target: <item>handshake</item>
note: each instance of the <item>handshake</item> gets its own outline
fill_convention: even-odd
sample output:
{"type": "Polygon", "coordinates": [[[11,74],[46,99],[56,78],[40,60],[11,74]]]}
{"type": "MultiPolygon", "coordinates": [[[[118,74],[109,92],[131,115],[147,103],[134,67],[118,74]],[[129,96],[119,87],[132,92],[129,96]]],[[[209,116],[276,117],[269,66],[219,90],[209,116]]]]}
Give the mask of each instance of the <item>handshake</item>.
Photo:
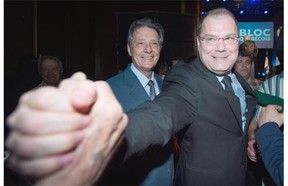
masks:
{"type": "Polygon", "coordinates": [[[90,185],[97,181],[112,156],[124,137],[124,132],[128,119],[107,83],[102,81],[93,82],[87,79],[83,73],[77,72],[71,78],[63,80],[58,88],[52,87],[44,87],[26,92],[20,99],[16,110],[8,117],[7,122],[10,132],[5,144],[11,153],[5,164],[13,170],[23,175],[34,177],[36,180],[36,185],[90,185]]]}

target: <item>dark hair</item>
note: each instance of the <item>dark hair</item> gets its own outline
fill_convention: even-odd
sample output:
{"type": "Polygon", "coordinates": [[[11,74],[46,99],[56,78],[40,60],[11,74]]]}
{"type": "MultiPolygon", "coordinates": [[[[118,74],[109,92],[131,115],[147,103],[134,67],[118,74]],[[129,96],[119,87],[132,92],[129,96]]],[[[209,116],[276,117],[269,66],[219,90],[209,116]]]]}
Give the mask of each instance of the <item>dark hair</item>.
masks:
{"type": "Polygon", "coordinates": [[[245,40],[244,42],[240,44],[239,49],[239,51],[244,50],[246,50],[246,46],[247,48],[250,44],[254,44],[255,48],[253,52],[253,55],[254,57],[258,55],[258,49],[254,41],[250,40],[245,40]]]}
{"type": "Polygon", "coordinates": [[[199,37],[202,31],[202,28],[204,20],[208,17],[216,17],[224,15],[230,16],[234,21],[236,25],[238,31],[238,22],[234,15],[228,10],[224,8],[219,8],[211,10],[208,12],[202,17],[201,18],[198,25],[197,32],[197,33],[199,37]]]}
{"type": "Polygon", "coordinates": [[[142,18],[144,19],[134,21],[130,26],[129,29],[127,39],[127,44],[130,45],[131,45],[133,37],[134,34],[136,30],[143,27],[147,27],[153,29],[158,33],[159,37],[159,43],[161,48],[162,48],[164,40],[164,30],[162,26],[158,23],[154,22],[151,18],[142,18]]]}
{"type": "Polygon", "coordinates": [[[251,40],[246,40],[239,46],[239,50],[245,50],[245,47],[247,47],[251,44],[254,44],[256,46],[255,42],[251,40]]]}
{"type": "Polygon", "coordinates": [[[175,57],[171,58],[171,59],[168,65],[169,65],[170,69],[171,68],[178,63],[184,63],[184,60],[180,57],[175,57]]]}
{"type": "Polygon", "coordinates": [[[41,75],[41,70],[43,61],[47,60],[47,59],[56,61],[58,64],[61,74],[63,73],[63,68],[62,63],[57,57],[46,55],[48,56],[41,56],[38,60],[38,64],[37,62],[38,66],[38,71],[41,75]]]}
{"type": "Polygon", "coordinates": [[[253,53],[250,52],[245,50],[239,50],[238,57],[240,56],[245,57],[249,57],[252,63],[254,60],[253,53]]]}

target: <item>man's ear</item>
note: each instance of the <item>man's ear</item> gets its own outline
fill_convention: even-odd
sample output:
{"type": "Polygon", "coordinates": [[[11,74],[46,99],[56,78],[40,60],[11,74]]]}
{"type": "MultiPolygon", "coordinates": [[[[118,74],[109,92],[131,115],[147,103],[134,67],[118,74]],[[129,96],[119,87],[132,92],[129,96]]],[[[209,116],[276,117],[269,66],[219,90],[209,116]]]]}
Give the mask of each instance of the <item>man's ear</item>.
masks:
{"type": "Polygon", "coordinates": [[[197,46],[199,49],[200,42],[199,37],[196,37],[197,39],[196,38],[197,42],[197,46]]]}
{"type": "Polygon", "coordinates": [[[131,53],[131,49],[129,45],[127,43],[127,51],[130,57],[132,56],[131,53]]]}

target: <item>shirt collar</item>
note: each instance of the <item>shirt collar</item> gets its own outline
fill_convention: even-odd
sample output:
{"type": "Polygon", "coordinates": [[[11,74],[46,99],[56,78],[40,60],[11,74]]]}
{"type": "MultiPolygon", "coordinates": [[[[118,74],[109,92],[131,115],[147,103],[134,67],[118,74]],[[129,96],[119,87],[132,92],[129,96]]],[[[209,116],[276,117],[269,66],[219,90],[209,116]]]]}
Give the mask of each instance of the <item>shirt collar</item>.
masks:
{"type": "MultiPolygon", "coordinates": [[[[146,85],[147,85],[150,79],[149,79],[137,69],[133,63],[132,62],[130,69],[131,67],[131,69],[137,77],[144,88],[146,85]]],[[[152,80],[153,80],[155,84],[154,72],[152,72],[151,79],[152,80]]]]}

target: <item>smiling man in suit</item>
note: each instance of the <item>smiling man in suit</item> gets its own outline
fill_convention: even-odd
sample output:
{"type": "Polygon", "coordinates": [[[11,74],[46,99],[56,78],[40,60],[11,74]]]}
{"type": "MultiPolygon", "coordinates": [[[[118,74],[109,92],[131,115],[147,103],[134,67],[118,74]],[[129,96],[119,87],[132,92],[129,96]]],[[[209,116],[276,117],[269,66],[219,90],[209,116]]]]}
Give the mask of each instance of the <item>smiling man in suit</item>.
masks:
{"type": "MultiPolygon", "coordinates": [[[[155,96],[159,94],[161,90],[163,81],[159,75],[153,72],[153,70],[159,60],[161,50],[164,40],[164,31],[161,25],[148,18],[134,21],[130,26],[127,38],[127,51],[133,62],[129,64],[123,72],[107,80],[113,91],[113,92],[123,108],[124,112],[130,111],[139,105],[144,102],[153,100],[155,96]],[[151,98],[150,93],[150,89],[153,91],[149,85],[149,81],[153,82],[155,91],[155,95],[151,98]]],[[[174,166],[172,146],[169,142],[164,148],[151,148],[146,152],[140,155],[137,155],[125,161],[124,165],[121,165],[106,175],[107,179],[99,184],[120,185],[173,185],[174,166]]]]}
{"type": "Polygon", "coordinates": [[[166,144],[173,133],[178,131],[186,127],[186,131],[181,143],[180,155],[175,176],[175,183],[178,185],[245,185],[246,179],[247,157],[246,153],[247,145],[247,133],[248,125],[254,112],[256,104],[256,96],[251,88],[237,72],[232,72],[232,69],[237,59],[238,53],[238,27],[237,21],[232,13],[225,9],[220,8],[211,11],[202,17],[198,30],[197,40],[199,57],[191,63],[175,67],[169,71],[164,82],[161,94],[152,103],[145,103],[128,113],[129,122],[125,131],[126,138],[129,145],[127,155],[139,152],[151,145],[162,145],[166,144]],[[227,85],[222,80],[226,78],[230,80],[233,91],[229,92],[225,90],[227,85]]]}

